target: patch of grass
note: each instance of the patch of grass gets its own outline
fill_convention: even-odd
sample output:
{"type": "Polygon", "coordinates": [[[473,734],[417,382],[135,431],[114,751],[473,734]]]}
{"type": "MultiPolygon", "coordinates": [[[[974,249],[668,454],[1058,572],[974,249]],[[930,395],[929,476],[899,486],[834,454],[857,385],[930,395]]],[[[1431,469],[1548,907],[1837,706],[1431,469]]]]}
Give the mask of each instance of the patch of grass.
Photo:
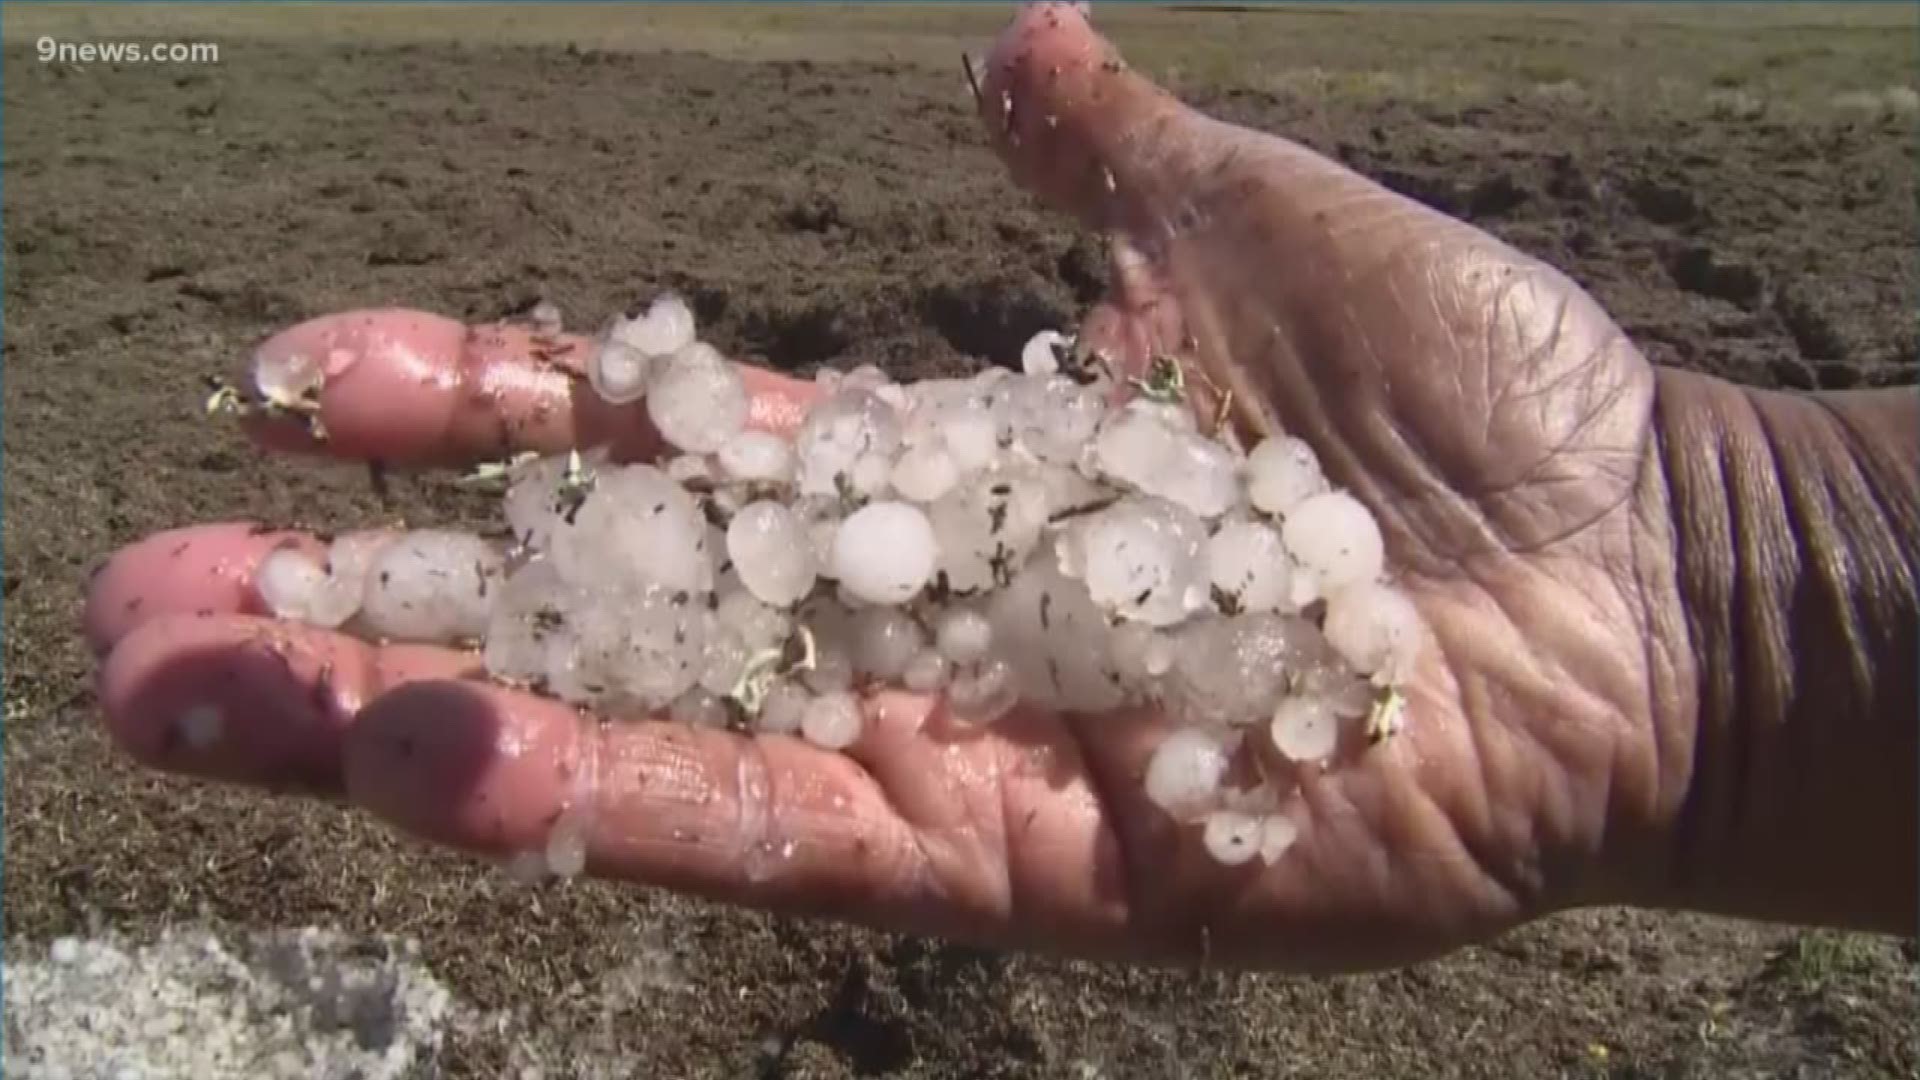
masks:
{"type": "Polygon", "coordinates": [[[1769,955],[1767,973],[1790,988],[1807,993],[1818,993],[1840,982],[1884,971],[1884,947],[1877,940],[1861,935],[1829,931],[1814,931],[1797,935],[1769,955]]]}

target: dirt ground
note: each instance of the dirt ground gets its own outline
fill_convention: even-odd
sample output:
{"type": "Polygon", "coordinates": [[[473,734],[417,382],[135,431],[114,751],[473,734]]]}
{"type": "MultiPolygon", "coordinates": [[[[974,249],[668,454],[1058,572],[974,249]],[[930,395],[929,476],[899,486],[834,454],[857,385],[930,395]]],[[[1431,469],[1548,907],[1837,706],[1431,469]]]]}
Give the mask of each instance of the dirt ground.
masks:
{"type": "MultiPolygon", "coordinates": [[[[261,459],[199,413],[205,375],[227,370],[261,336],[312,314],[394,304],[485,319],[548,297],[585,324],[664,285],[688,290],[719,345],[787,369],[877,361],[903,373],[976,364],[1071,316],[1101,288],[1094,246],[1011,191],[969,121],[958,53],[985,48],[1002,10],[593,8],[36,8],[7,5],[4,89],[5,938],[32,943],[101,923],[141,933],[181,920],[244,927],[319,925],[410,934],[462,1001],[503,1015],[454,1039],[437,1075],[720,1077],[1914,1077],[1915,951],[1868,938],[1617,911],[1564,916],[1415,971],[1337,981],[1151,973],[1010,957],[738,912],[647,892],[581,885],[530,894],[491,871],[406,843],[359,816],[142,775],[113,756],[99,727],[77,618],[87,575],[111,549],[156,529],[241,515],[347,526],[383,513],[359,471],[261,459]],[[65,40],[216,40],[217,64],[74,68],[35,59],[38,34],[65,40]]],[[[1202,10],[1101,13],[1136,60],[1221,117],[1287,134],[1553,261],[1591,289],[1654,358],[1760,384],[1835,387],[1912,383],[1918,363],[1914,98],[1898,89],[1918,71],[1912,8],[1603,9],[1568,5],[1548,9],[1202,10]]],[[[441,480],[408,479],[399,493],[451,521],[478,509],[441,480]]]]}

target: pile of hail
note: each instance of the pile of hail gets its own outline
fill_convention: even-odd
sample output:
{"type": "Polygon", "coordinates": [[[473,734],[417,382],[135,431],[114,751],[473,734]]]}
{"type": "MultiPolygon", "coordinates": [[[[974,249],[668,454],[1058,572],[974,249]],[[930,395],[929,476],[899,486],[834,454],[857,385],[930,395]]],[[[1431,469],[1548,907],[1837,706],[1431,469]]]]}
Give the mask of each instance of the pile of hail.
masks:
{"type": "Polygon", "coordinates": [[[503,491],[504,528],[481,534],[426,530],[339,538],[323,561],[283,548],[263,562],[259,589],[275,614],[374,639],[475,647],[492,676],[615,719],[644,716],[802,738],[825,749],[846,749],[862,736],[861,692],[886,685],[939,696],[956,722],[989,726],[1019,703],[1088,714],[1153,704],[1173,721],[1143,776],[1146,796],[1199,832],[1212,856],[1228,865],[1280,859],[1297,833],[1285,810],[1302,768],[1327,768],[1392,734],[1424,629],[1410,601],[1386,580],[1381,532],[1367,508],[1324,478],[1313,451],[1295,438],[1274,436],[1247,450],[1195,421],[1178,364],[1158,361],[1121,406],[1106,364],[1078,357],[1064,334],[1042,332],[1024,347],[1019,373],[996,366],[969,378],[893,383],[873,367],[820,375],[821,394],[790,436],[750,428],[748,393],[733,366],[697,335],[690,307],[668,293],[635,317],[618,317],[592,341],[587,380],[610,403],[639,403],[676,454],[658,464],[612,462],[602,450],[500,462],[467,478],[503,491]]]}

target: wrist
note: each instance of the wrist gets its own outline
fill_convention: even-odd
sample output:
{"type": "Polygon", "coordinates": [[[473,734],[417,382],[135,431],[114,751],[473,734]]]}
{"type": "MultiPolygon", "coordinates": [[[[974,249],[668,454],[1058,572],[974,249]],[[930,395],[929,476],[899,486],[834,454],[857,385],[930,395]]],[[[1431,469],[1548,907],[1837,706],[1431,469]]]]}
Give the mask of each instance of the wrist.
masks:
{"type": "Polygon", "coordinates": [[[1663,871],[1652,876],[1654,904],[1747,917],[1912,932],[1916,899],[1916,660],[1915,540],[1920,511],[1910,435],[1916,416],[1910,395],[1896,393],[1832,398],[1755,390],[1700,376],[1663,370],[1656,399],[1654,480],[1663,487],[1668,505],[1683,645],[1694,663],[1693,700],[1656,718],[1656,738],[1686,748],[1685,791],[1661,826],[1663,871]]]}

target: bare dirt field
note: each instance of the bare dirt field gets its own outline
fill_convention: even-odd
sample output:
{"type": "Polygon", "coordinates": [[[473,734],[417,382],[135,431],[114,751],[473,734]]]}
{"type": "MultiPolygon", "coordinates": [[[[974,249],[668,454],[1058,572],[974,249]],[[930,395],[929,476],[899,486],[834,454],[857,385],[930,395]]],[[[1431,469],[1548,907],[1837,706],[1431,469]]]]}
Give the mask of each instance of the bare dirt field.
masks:
{"type": "MultiPolygon", "coordinates": [[[[204,384],[272,330],[338,308],[397,305],[490,319],[548,296],[583,325],[665,285],[688,291],[718,345],[785,369],[872,362],[913,374],[1007,358],[1032,330],[1065,323],[1102,287],[1097,247],[1011,190],[971,122],[959,54],[983,50],[1006,14],[998,8],[662,7],[37,7],[4,11],[5,937],[17,951],[100,925],[144,935],[179,922],[239,930],[316,924],[417,936],[426,962],[476,1014],[422,1075],[708,1077],[1914,1077],[1915,950],[1874,939],[1617,911],[1562,917],[1414,971],[1333,981],[1146,972],[1011,957],[739,912],[638,890],[578,884],[530,893],[491,870],[399,840],[360,816],[148,776],[114,756],[98,724],[78,612],[88,574],[114,547],[161,528],[238,516],[344,526],[387,515],[359,471],[260,458],[200,413],[204,384]],[[61,40],[217,41],[217,64],[69,66],[35,59],[40,35],[61,40]]],[[[1834,387],[1913,383],[1920,358],[1914,10],[1910,7],[1443,7],[1096,11],[1136,62],[1217,116],[1290,136],[1552,261],[1594,292],[1654,359],[1761,384],[1834,387]]],[[[479,505],[433,477],[397,485],[423,519],[461,520],[479,505]]]]}

